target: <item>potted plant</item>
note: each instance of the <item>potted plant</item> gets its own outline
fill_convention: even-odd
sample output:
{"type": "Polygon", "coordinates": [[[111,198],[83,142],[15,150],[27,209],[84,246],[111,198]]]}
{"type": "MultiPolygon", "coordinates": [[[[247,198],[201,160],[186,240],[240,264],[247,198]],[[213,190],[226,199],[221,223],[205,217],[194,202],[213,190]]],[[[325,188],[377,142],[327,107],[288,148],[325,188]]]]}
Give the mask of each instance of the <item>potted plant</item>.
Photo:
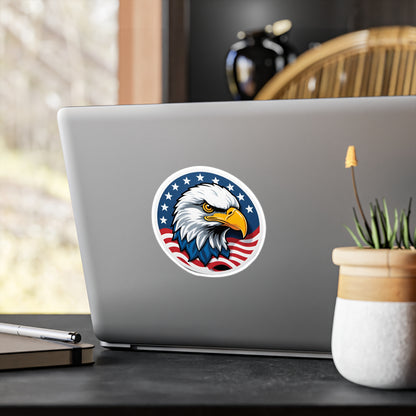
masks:
{"type": "Polygon", "coordinates": [[[409,221],[411,210],[411,198],[407,209],[399,212],[396,208],[391,222],[385,199],[381,205],[377,199],[374,205],[370,204],[370,220],[366,218],[359,199],[355,180],[354,169],[357,164],[354,146],[350,146],[347,151],[346,168],[351,168],[354,191],[363,223],[360,223],[355,209],[353,210],[356,233],[346,226],[357,247],[344,247],[334,249],[332,255],[333,262],[339,266],[339,280],[332,335],[332,354],[337,369],[346,379],[365,386],[390,389],[416,388],[416,231],[410,232],[409,221]]]}

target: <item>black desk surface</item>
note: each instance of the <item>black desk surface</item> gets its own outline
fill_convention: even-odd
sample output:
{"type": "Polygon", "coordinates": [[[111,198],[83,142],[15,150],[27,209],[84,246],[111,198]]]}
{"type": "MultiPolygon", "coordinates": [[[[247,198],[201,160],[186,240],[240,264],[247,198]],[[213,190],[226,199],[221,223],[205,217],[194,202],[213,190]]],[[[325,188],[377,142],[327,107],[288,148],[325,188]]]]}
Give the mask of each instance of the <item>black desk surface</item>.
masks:
{"type": "Polygon", "coordinates": [[[91,366],[7,371],[0,371],[0,415],[83,415],[102,414],[127,415],[131,414],[150,415],[235,415],[265,415],[282,414],[295,415],[318,414],[322,415],[333,414],[340,415],[347,414],[364,415],[373,414],[416,415],[416,391],[383,391],[357,386],[343,379],[337,372],[331,360],[279,358],[204,354],[117,351],[107,350],[101,347],[92,332],[90,317],[85,315],[0,315],[0,322],[5,322],[59,329],[77,330],[82,333],[84,342],[95,344],[95,365],[91,366]]]}

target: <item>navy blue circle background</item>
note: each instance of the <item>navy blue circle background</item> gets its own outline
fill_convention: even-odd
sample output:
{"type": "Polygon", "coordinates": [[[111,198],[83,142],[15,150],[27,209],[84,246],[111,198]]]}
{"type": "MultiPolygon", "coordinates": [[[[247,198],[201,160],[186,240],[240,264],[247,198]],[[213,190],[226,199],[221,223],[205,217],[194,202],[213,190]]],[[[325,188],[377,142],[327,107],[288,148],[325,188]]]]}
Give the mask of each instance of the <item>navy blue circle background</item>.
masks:
{"type": "MultiPolygon", "coordinates": [[[[247,232],[247,236],[249,235],[259,227],[259,218],[255,204],[253,202],[243,189],[241,188],[231,180],[223,176],[203,171],[196,171],[187,173],[174,179],[164,190],[158,203],[157,217],[157,221],[159,229],[166,228],[173,228],[172,224],[174,207],[178,199],[185,191],[194,186],[205,183],[212,184],[215,178],[219,180],[217,184],[226,188],[231,184],[234,188],[230,191],[236,198],[240,205],[240,210],[244,215],[246,219],[248,227],[247,232]],[[161,217],[167,220],[165,224],[161,224],[161,217]],[[240,194],[244,196],[244,200],[239,200],[238,195],[240,194]],[[162,207],[164,204],[168,206],[167,210],[163,210],[162,207]],[[197,178],[198,175],[203,175],[202,181],[197,178]],[[169,193],[172,196],[170,200],[165,195],[169,193]],[[173,189],[174,184],[178,185],[178,190],[173,189]],[[189,179],[189,184],[185,184],[185,178],[189,179]],[[253,212],[249,212],[251,207],[253,212]]],[[[242,236],[240,231],[230,229],[227,234],[227,237],[233,237],[241,240],[242,236]]],[[[260,229],[260,232],[265,231],[260,229]]]]}

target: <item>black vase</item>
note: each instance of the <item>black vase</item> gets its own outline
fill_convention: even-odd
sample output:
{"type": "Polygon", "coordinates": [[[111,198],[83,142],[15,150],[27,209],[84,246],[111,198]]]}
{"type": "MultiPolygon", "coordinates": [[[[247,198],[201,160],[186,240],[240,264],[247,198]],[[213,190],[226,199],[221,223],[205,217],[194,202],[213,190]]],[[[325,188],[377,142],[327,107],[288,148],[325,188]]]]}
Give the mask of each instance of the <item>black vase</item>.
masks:
{"type": "Polygon", "coordinates": [[[294,49],[288,42],[288,33],[292,25],[290,21],[285,20],[276,22],[272,25],[267,25],[264,30],[248,32],[239,32],[237,36],[240,40],[231,46],[226,57],[226,72],[229,89],[232,95],[235,100],[252,100],[260,90],[275,74],[279,72],[289,63],[296,59],[296,53],[294,49]]]}

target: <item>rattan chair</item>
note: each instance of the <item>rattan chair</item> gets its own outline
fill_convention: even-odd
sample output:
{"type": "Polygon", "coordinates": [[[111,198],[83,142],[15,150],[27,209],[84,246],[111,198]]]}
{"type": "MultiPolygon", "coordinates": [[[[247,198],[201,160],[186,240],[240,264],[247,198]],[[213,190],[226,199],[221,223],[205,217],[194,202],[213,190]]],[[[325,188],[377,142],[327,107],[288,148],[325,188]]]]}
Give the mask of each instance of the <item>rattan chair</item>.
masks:
{"type": "Polygon", "coordinates": [[[370,96],[416,95],[416,27],[401,26],[375,28],[349,33],[330,40],[300,55],[294,63],[287,66],[283,71],[275,75],[260,91],[254,99],[260,100],[310,98],[347,97],[370,96]]]}

